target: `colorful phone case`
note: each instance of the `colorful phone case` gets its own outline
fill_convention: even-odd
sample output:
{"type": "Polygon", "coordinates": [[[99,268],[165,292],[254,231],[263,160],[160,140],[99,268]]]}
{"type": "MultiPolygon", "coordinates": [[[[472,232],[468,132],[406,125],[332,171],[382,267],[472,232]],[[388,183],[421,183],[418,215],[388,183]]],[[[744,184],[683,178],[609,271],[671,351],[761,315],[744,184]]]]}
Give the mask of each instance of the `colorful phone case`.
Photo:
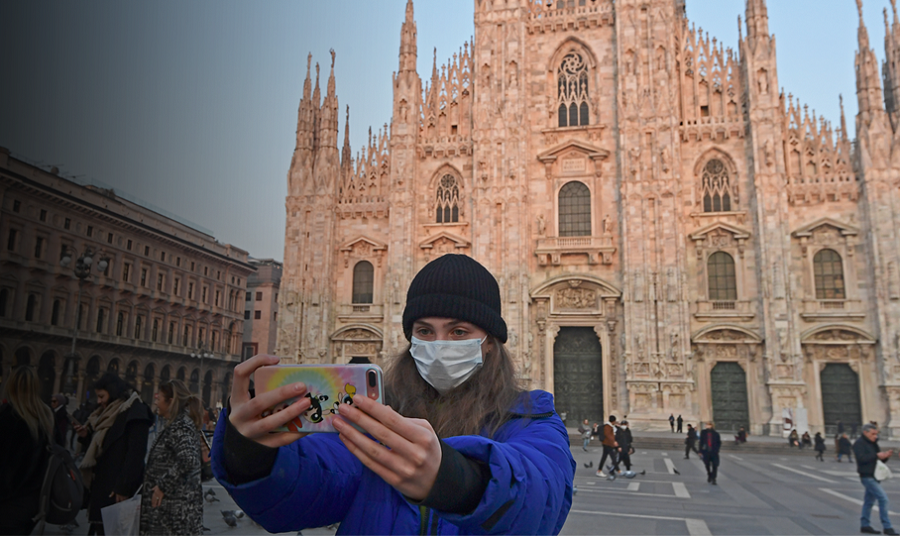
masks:
{"type": "MultiPolygon", "coordinates": [[[[306,384],[308,391],[306,395],[311,401],[312,405],[308,410],[277,431],[287,432],[325,432],[336,433],[332,423],[333,418],[338,415],[338,405],[344,403],[352,404],[353,397],[367,395],[367,375],[370,370],[377,372],[377,385],[374,390],[378,395],[372,400],[383,404],[383,374],[381,368],[373,364],[350,364],[346,365],[280,365],[261,367],[255,371],[254,383],[257,394],[274,390],[284,385],[299,382],[306,384]]],[[[298,399],[294,398],[280,404],[270,411],[283,409],[298,399]]]]}

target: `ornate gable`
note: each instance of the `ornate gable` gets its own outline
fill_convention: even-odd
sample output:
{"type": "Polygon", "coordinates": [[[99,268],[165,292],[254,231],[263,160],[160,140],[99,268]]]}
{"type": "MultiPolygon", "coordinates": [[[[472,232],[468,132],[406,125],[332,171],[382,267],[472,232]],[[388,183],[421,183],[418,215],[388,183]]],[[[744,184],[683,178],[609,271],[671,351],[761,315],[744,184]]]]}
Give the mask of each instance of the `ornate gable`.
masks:
{"type": "Polygon", "coordinates": [[[859,229],[853,226],[844,223],[838,220],[829,217],[825,217],[817,220],[794,231],[791,235],[796,238],[808,238],[812,236],[816,230],[824,226],[828,226],[839,232],[841,236],[853,236],[859,234],[859,229]]]}
{"type": "Polygon", "coordinates": [[[428,259],[450,253],[463,253],[459,250],[470,248],[470,242],[458,236],[448,232],[443,231],[431,236],[419,243],[419,248],[425,252],[428,259]]]}
{"type": "Polygon", "coordinates": [[[700,229],[690,235],[691,239],[695,241],[707,240],[707,236],[720,236],[730,234],[734,240],[740,241],[745,240],[751,236],[751,232],[743,227],[723,222],[715,222],[700,229]]]}
{"type": "Polygon", "coordinates": [[[536,158],[545,164],[546,177],[550,179],[553,175],[553,165],[559,160],[559,165],[556,175],[576,174],[583,175],[590,174],[588,160],[592,161],[594,176],[600,176],[602,161],[609,157],[610,152],[606,150],[578,140],[569,140],[565,142],[538,154],[536,158]]]}
{"type": "Polygon", "coordinates": [[[374,256],[380,266],[382,258],[387,249],[387,245],[381,242],[363,236],[359,236],[341,246],[339,249],[343,254],[345,268],[349,266],[350,256],[357,257],[357,258],[370,259],[374,256]]]}

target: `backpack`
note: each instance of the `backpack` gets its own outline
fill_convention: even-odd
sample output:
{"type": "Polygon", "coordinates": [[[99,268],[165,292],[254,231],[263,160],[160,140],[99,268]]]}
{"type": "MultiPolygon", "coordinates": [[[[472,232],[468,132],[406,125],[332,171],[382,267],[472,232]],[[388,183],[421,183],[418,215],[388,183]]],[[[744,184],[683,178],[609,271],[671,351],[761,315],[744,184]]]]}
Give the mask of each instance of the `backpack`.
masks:
{"type": "Polygon", "coordinates": [[[75,519],[83,504],[84,486],[81,473],[69,452],[62,446],[55,444],[51,441],[46,448],[49,453],[39,500],[39,512],[32,520],[59,525],[65,525],[75,519]]]}

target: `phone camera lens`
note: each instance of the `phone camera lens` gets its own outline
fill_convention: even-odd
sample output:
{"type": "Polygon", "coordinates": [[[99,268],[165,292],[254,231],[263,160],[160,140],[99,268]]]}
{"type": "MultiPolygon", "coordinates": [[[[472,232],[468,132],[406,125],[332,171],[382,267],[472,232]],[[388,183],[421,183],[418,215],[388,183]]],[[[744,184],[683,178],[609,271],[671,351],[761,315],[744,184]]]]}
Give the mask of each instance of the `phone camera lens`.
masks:
{"type": "Polygon", "coordinates": [[[372,370],[370,370],[367,374],[369,386],[373,388],[377,386],[377,375],[376,371],[372,370]]]}

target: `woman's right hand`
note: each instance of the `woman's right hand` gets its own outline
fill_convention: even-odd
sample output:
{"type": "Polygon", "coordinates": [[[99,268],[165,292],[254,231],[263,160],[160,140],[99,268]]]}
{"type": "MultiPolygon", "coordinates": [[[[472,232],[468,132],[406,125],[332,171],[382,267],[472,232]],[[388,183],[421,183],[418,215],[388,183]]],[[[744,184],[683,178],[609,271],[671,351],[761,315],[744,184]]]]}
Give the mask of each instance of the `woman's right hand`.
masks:
{"type": "Polygon", "coordinates": [[[310,408],[311,402],[306,396],[307,390],[303,383],[288,384],[272,391],[266,392],[250,398],[249,387],[251,374],[263,366],[276,365],[280,359],[275,356],[260,354],[236,366],[234,372],[231,400],[231,409],[228,416],[229,420],[238,432],[245,437],[266,446],[275,448],[287,445],[306,435],[292,432],[270,433],[293,420],[310,408]],[[262,417],[263,412],[292,398],[298,399],[285,409],[262,417]]]}

